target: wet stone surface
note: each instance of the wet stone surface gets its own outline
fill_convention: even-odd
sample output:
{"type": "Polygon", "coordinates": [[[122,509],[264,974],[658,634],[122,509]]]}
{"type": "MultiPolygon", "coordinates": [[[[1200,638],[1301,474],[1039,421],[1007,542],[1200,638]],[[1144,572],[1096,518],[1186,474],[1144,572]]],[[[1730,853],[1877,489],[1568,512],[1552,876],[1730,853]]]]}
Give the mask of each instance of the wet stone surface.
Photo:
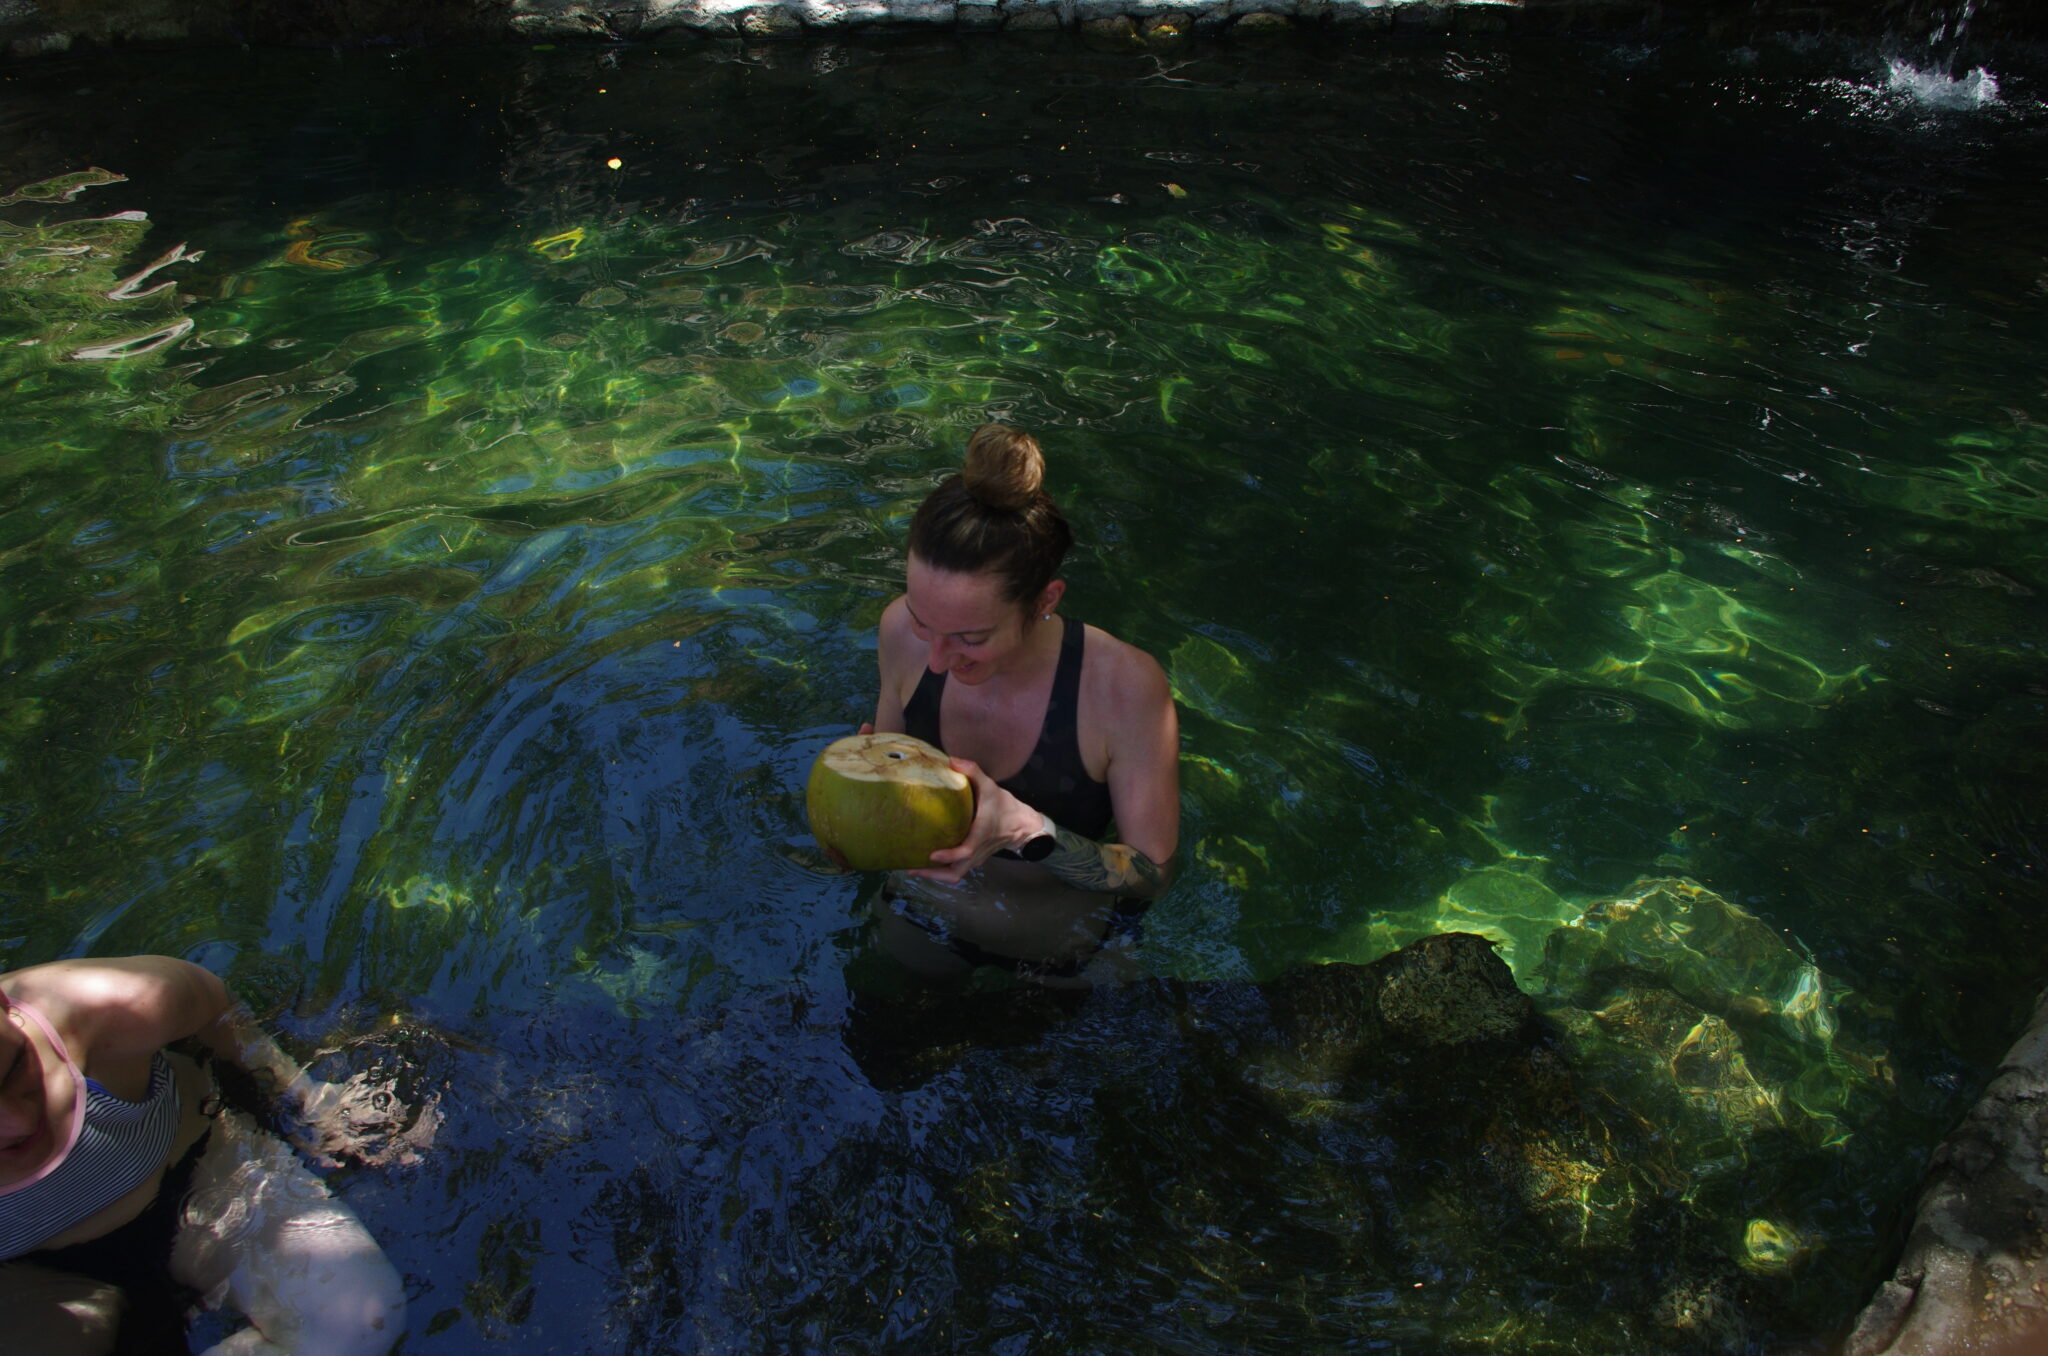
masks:
{"type": "Polygon", "coordinates": [[[2026,1030],[2007,1053],[1986,1094],[1935,1155],[1898,1266],[1861,1315],[1845,1347],[1846,1356],[1934,1356],[1963,1349],[2015,1355],[2040,1350],[2048,1340],[2048,993],[2044,993],[2026,1030]]]}

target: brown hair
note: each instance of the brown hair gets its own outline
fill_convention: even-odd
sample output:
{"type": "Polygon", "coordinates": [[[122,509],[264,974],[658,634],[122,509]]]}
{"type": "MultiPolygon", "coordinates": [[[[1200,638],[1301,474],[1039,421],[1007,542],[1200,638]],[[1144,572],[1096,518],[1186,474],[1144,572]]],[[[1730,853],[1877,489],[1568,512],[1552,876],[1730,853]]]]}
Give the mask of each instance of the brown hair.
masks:
{"type": "Polygon", "coordinates": [[[1024,431],[1001,424],[985,424],[970,436],[963,470],[940,484],[918,509],[909,528],[908,549],[933,568],[962,573],[994,572],[1002,579],[1004,598],[1027,607],[1055,576],[1072,541],[1072,530],[1043,486],[1044,458],[1036,439],[1024,431]]]}

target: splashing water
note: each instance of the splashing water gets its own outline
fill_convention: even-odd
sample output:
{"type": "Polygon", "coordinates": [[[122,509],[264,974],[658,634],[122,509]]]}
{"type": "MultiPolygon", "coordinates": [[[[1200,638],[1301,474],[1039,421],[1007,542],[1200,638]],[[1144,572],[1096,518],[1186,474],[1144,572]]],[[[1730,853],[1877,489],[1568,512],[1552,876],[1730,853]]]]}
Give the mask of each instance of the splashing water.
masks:
{"type": "Polygon", "coordinates": [[[1888,60],[1888,87],[1892,92],[1904,95],[1923,106],[1936,109],[1960,111],[1984,108],[1999,103],[1999,85],[1997,79],[1984,67],[1977,67],[1964,76],[1952,76],[1937,70],[1923,69],[1900,57],[1888,60]]]}

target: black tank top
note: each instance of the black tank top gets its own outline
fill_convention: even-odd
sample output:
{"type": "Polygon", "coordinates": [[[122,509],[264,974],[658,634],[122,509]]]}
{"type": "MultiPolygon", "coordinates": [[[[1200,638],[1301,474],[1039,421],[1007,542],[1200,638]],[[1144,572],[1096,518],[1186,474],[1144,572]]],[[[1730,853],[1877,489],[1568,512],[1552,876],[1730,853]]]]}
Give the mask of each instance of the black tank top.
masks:
{"type": "MultiPolygon", "coordinates": [[[[1091,839],[1102,839],[1113,817],[1109,785],[1088,776],[1078,738],[1078,704],[1086,625],[1066,616],[1054,682],[1035,747],[1020,772],[998,784],[1022,802],[1051,817],[1060,826],[1091,839]]],[[[926,669],[903,711],[905,732],[943,749],[940,739],[940,709],[948,675],[926,669]]]]}

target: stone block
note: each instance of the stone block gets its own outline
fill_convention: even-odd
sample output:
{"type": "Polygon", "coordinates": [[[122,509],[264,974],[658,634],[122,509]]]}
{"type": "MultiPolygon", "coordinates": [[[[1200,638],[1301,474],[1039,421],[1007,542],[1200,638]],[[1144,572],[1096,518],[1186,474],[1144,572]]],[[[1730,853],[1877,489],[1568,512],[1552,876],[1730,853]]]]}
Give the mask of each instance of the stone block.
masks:
{"type": "Polygon", "coordinates": [[[513,34],[520,39],[530,41],[542,41],[588,37],[602,32],[602,25],[594,22],[590,15],[575,13],[523,13],[511,15],[508,20],[508,26],[513,34]]]}
{"type": "Polygon", "coordinates": [[[598,22],[587,5],[580,0],[515,0],[508,10],[508,22],[517,29],[530,30],[546,27],[584,28],[598,22]]]}
{"type": "Polygon", "coordinates": [[[1425,1],[1420,3],[1399,4],[1393,7],[1393,26],[1397,31],[1436,33],[1449,32],[1451,7],[1447,4],[1425,1]]]}
{"type": "Polygon", "coordinates": [[[616,39],[630,41],[637,40],[643,32],[646,15],[645,7],[637,4],[629,8],[606,8],[600,16],[608,35],[616,39]]]}
{"type": "Polygon", "coordinates": [[[728,36],[741,32],[739,16],[754,6],[744,4],[718,3],[714,0],[655,0],[654,5],[642,14],[640,32],[646,34],[680,28],[711,35],[728,36]]]}
{"type": "Polygon", "coordinates": [[[780,5],[756,6],[740,11],[735,17],[740,31],[748,37],[792,37],[803,31],[803,21],[795,11],[780,5]]]}
{"type": "Polygon", "coordinates": [[[1509,31],[1514,7],[1499,0],[1461,0],[1452,7],[1451,26],[1456,33],[1499,34],[1509,31]]]}
{"type": "Polygon", "coordinates": [[[840,28],[887,24],[892,18],[891,8],[884,0],[804,0],[798,10],[807,26],[814,28],[840,28]]]}
{"type": "Polygon", "coordinates": [[[125,40],[140,43],[181,43],[190,36],[188,25],[176,20],[167,18],[159,18],[138,23],[130,27],[124,35],[125,40]]]}
{"type": "Polygon", "coordinates": [[[1124,43],[1135,43],[1138,39],[1137,25],[1128,15],[1118,14],[1084,19],[1079,26],[1085,36],[1097,42],[1124,43]]]}
{"type": "Polygon", "coordinates": [[[1034,7],[1026,9],[1007,10],[1003,26],[1006,32],[1057,31],[1061,26],[1058,11],[1049,7],[1034,7]]]}
{"type": "Polygon", "coordinates": [[[2048,1335],[2048,1250],[2043,1250],[2043,1219],[2048,1217],[2048,1117],[2043,1114],[2038,1089],[2048,1078],[2048,1043],[2036,1038],[2048,1027],[2048,992],[2043,993],[2029,1027],[2000,1063],[2000,1070],[1980,1101],[1935,1154],[1894,1276],[1872,1298],[1842,1348],[1846,1356],[1921,1356],[1925,1353],[1975,1351],[2018,1354],[2039,1351],[2048,1335]]]}
{"type": "Polygon", "coordinates": [[[19,36],[9,40],[8,47],[10,54],[18,58],[24,58],[66,52],[72,47],[73,39],[69,33],[52,32],[19,36]]]}
{"type": "Polygon", "coordinates": [[[1393,21],[1393,10],[1391,6],[1372,0],[1334,0],[1329,12],[1329,21],[1341,27],[1381,31],[1391,30],[1393,21]]]}
{"type": "Polygon", "coordinates": [[[695,6],[682,3],[677,0],[645,0],[639,15],[638,35],[644,38],[675,31],[697,28],[695,6]]]}

